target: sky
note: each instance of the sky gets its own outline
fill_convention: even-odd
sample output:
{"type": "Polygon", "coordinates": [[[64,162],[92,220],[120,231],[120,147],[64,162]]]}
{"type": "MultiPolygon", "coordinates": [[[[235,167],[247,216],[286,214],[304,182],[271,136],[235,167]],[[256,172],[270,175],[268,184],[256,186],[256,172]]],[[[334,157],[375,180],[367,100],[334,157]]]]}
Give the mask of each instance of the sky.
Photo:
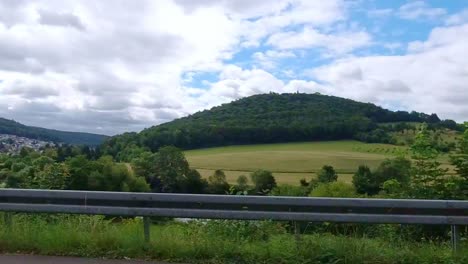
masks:
{"type": "Polygon", "coordinates": [[[389,109],[436,113],[442,118],[460,122],[468,120],[468,0],[409,1],[405,0],[173,0],[108,0],[98,1],[76,0],[0,0],[0,116],[30,125],[72,131],[81,131],[112,135],[129,131],[136,131],[244,97],[262,93],[317,93],[339,96],[376,104],[389,109]]]}

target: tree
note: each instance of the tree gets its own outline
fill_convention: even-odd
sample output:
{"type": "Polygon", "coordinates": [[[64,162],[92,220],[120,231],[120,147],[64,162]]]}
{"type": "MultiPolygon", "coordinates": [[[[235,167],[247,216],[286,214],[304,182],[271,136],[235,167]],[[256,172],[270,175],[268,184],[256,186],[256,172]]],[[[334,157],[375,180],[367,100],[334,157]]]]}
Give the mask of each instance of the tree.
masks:
{"type": "Polygon", "coordinates": [[[77,156],[72,158],[69,158],[66,162],[69,168],[70,174],[70,188],[74,190],[89,190],[89,184],[88,180],[92,172],[98,170],[98,165],[93,161],[88,160],[86,156],[82,155],[77,156]]]}
{"type": "Polygon", "coordinates": [[[320,183],[326,183],[333,182],[337,181],[338,177],[338,176],[333,167],[328,165],[326,165],[322,167],[322,168],[317,174],[317,178],[320,183]]]}
{"type": "Polygon", "coordinates": [[[428,198],[430,199],[439,198],[444,188],[444,177],[447,171],[447,170],[440,167],[441,163],[437,161],[439,154],[438,152],[432,144],[430,134],[427,128],[427,125],[423,125],[418,133],[412,146],[411,145],[412,157],[414,164],[411,174],[412,178],[411,180],[410,191],[411,196],[415,198],[428,198]]]}
{"type": "Polygon", "coordinates": [[[45,166],[44,170],[39,172],[34,180],[35,180],[38,188],[43,189],[65,189],[68,187],[69,181],[70,176],[68,168],[65,164],[58,163],[54,163],[45,166]]]}
{"type": "Polygon", "coordinates": [[[392,159],[385,159],[373,173],[367,166],[359,166],[358,170],[353,177],[353,184],[357,192],[361,194],[375,195],[382,191],[384,183],[391,180],[398,182],[401,187],[400,190],[402,192],[406,191],[409,185],[411,176],[411,161],[403,157],[399,157],[392,159]]]}
{"type": "Polygon", "coordinates": [[[240,175],[236,180],[237,184],[236,188],[240,191],[247,191],[249,188],[248,182],[248,178],[244,175],[240,175]]]}
{"type": "Polygon", "coordinates": [[[133,159],[131,163],[132,168],[137,175],[144,177],[149,182],[151,182],[152,178],[155,177],[154,172],[155,174],[156,158],[157,154],[156,154],[149,152],[143,152],[143,153],[138,156],[138,157],[133,159]]]}
{"type": "Polygon", "coordinates": [[[375,172],[379,187],[381,187],[384,182],[393,179],[399,182],[403,186],[408,186],[411,178],[411,165],[412,167],[411,161],[403,157],[397,157],[392,159],[387,159],[382,162],[376,170],[375,172]]]}
{"type": "Polygon", "coordinates": [[[466,128],[465,131],[462,136],[459,140],[458,145],[458,149],[456,153],[456,154],[451,156],[451,162],[455,167],[455,169],[458,175],[459,175],[463,178],[468,181],[468,122],[465,123],[466,128]]]}
{"type": "Polygon", "coordinates": [[[226,177],[224,171],[220,170],[216,170],[213,174],[213,175],[209,176],[208,181],[208,190],[210,193],[217,194],[225,194],[230,191],[229,190],[230,186],[226,180],[226,177]]]}
{"type": "Polygon", "coordinates": [[[465,131],[462,136],[459,140],[458,144],[458,148],[456,154],[452,155],[450,159],[451,159],[451,163],[455,166],[455,170],[459,177],[458,184],[460,192],[459,197],[468,197],[468,121],[465,124],[465,131]]]}
{"type": "Polygon", "coordinates": [[[187,175],[190,171],[189,165],[182,151],[176,147],[170,146],[162,147],[156,155],[155,160],[155,170],[154,175],[150,180],[150,184],[153,191],[160,192],[181,192],[181,185],[184,181],[187,175]]]}
{"type": "Polygon", "coordinates": [[[208,187],[208,182],[204,179],[203,179],[198,171],[194,169],[191,169],[188,174],[187,173],[186,179],[183,184],[184,187],[182,188],[181,192],[186,193],[193,193],[200,194],[205,193],[205,192],[208,187]]]}
{"type": "Polygon", "coordinates": [[[254,185],[254,189],[255,193],[260,194],[266,194],[270,192],[273,188],[277,186],[276,181],[274,177],[270,171],[264,170],[255,170],[250,176],[252,181],[254,185]]]}
{"type": "Polygon", "coordinates": [[[378,183],[376,183],[374,176],[368,166],[360,165],[362,166],[359,166],[357,171],[353,176],[352,182],[357,192],[356,193],[373,195],[378,193],[380,189],[379,188],[378,183]]]}

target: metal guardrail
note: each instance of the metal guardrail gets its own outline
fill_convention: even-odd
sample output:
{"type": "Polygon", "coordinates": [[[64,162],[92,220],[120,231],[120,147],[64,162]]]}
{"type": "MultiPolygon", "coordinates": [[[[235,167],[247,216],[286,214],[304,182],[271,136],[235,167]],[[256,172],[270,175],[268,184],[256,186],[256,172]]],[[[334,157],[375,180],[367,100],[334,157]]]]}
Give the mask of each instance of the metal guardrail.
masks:
{"type": "MultiPolygon", "coordinates": [[[[140,216],[147,217],[154,216],[182,218],[226,219],[249,220],[306,221],[313,222],[364,223],[380,224],[384,223],[407,224],[443,225],[452,225],[452,244],[455,251],[458,246],[459,236],[459,226],[468,225],[468,201],[442,200],[369,199],[289,197],[259,196],[238,196],[216,195],[141,193],[106,192],[46,190],[0,189],[0,211],[13,212],[40,213],[56,213],[125,216],[140,216]]],[[[145,217],[145,238],[149,241],[149,220],[145,217]]]]}

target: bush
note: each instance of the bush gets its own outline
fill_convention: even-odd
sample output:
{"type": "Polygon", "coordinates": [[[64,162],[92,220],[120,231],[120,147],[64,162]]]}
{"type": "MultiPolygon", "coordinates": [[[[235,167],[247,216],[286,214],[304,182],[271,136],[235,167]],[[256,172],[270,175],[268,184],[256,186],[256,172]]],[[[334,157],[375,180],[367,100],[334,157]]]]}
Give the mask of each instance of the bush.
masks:
{"type": "Polygon", "coordinates": [[[309,196],[314,197],[341,197],[348,198],[356,197],[356,192],[353,186],[342,182],[334,182],[330,183],[320,183],[317,187],[312,190],[309,196]]]}
{"type": "Polygon", "coordinates": [[[317,174],[317,178],[320,183],[326,183],[333,182],[337,181],[338,176],[335,171],[333,167],[328,165],[326,165],[322,167],[322,168],[317,174]]]}
{"type": "Polygon", "coordinates": [[[298,197],[307,196],[309,191],[308,187],[301,186],[283,185],[279,185],[272,190],[270,194],[274,196],[294,196],[298,197]]]}
{"type": "Polygon", "coordinates": [[[220,170],[216,170],[213,175],[209,176],[208,183],[208,192],[214,194],[225,194],[229,192],[230,186],[227,181],[226,178],[224,171],[220,170]]]}
{"type": "Polygon", "coordinates": [[[248,178],[244,175],[240,175],[237,180],[237,184],[236,189],[240,191],[246,191],[250,188],[248,184],[248,178]]]}
{"type": "Polygon", "coordinates": [[[352,182],[358,194],[369,194],[371,195],[376,194],[380,191],[379,185],[380,184],[376,181],[375,176],[367,166],[363,165],[359,166],[357,171],[353,176],[352,182]]]}
{"type": "Polygon", "coordinates": [[[254,190],[255,194],[267,194],[277,186],[276,181],[271,172],[270,171],[262,170],[257,170],[250,175],[252,181],[254,185],[254,190]]]}
{"type": "Polygon", "coordinates": [[[382,162],[373,174],[370,169],[366,166],[359,166],[358,171],[354,174],[353,179],[353,184],[355,187],[357,192],[361,194],[375,195],[382,191],[383,185],[386,181],[394,180],[398,182],[401,187],[401,191],[405,190],[408,186],[410,181],[411,167],[411,161],[402,157],[398,157],[393,159],[387,159],[382,162]]]}

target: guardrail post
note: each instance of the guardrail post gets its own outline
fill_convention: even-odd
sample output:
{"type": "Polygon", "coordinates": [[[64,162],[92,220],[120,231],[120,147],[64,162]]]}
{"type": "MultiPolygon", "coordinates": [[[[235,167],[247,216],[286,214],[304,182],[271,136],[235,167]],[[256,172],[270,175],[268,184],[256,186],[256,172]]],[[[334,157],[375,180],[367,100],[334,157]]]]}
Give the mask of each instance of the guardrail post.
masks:
{"type": "Polygon", "coordinates": [[[143,217],[144,225],[144,238],[146,243],[149,243],[150,241],[150,217],[143,217]]]}
{"type": "Polygon", "coordinates": [[[299,221],[295,221],[293,222],[294,224],[294,235],[295,233],[296,246],[299,247],[300,245],[301,240],[300,231],[300,226],[298,222],[299,221]]]}
{"type": "Polygon", "coordinates": [[[454,254],[456,254],[458,251],[459,246],[460,238],[459,226],[455,225],[451,225],[451,243],[452,249],[454,254]]]}
{"type": "Polygon", "coordinates": [[[12,213],[8,212],[5,212],[4,215],[4,222],[7,229],[7,231],[11,229],[12,221],[12,213]]]}

